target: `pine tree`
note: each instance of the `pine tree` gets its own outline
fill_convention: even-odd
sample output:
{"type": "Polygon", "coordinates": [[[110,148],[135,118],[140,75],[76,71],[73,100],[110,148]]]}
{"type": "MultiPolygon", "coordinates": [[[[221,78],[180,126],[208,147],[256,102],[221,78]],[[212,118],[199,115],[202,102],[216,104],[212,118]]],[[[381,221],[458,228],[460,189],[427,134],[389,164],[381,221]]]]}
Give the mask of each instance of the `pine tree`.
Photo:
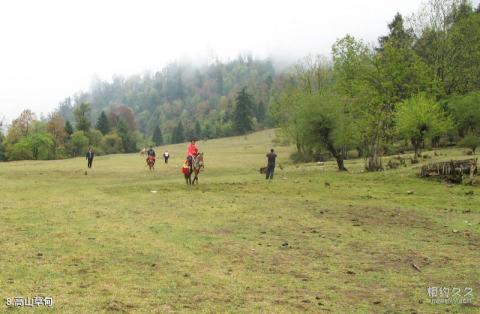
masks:
{"type": "Polygon", "coordinates": [[[234,130],[239,134],[244,134],[252,130],[253,130],[252,114],[253,104],[253,97],[246,92],[246,86],[237,94],[236,101],[236,105],[235,109],[233,113],[233,122],[234,130]]]}
{"type": "Polygon", "coordinates": [[[154,130],[152,138],[152,141],[156,144],[154,145],[159,146],[163,144],[163,138],[160,127],[157,125],[154,130]]]}
{"type": "Polygon", "coordinates": [[[87,133],[90,129],[91,123],[89,119],[89,115],[91,110],[91,105],[88,103],[82,103],[74,110],[74,114],[76,122],[76,129],[79,130],[83,131],[87,133]]]}
{"type": "Polygon", "coordinates": [[[177,132],[176,127],[174,127],[172,131],[172,133],[170,143],[173,144],[177,143],[176,139],[177,135],[176,136],[177,132]]]}
{"type": "Polygon", "coordinates": [[[72,135],[74,131],[72,126],[70,122],[70,121],[67,120],[65,124],[65,130],[69,137],[70,136],[72,135]]]}
{"type": "Polygon", "coordinates": [[[201,138],[202,136],[202,131],[201,126],[199,121],[197,120],[195,124],[195,135],[193,135],[197,138],[201,138]]]}
{"type": "Polygon", "coordinates": [[[260,101],[258,104],[256,114],[257,121],[260,123],[263,123],[265,119],[266,115],[266,109],[265,105],[263,101],[260,101]]]}
{"type": "Polygon", "coordinates": [[[96,124],[96,128],[104,135],[108,133],[110,130],[110,128],[108,120],[106,115],[104,111],[102,111],[98,119],[96,124]]]}
{"type": "Polygon", "coordinates": [[[176,128],[176,143],[181,143],[185,141],[184,129],[183,125],[181,121],[179,121],[179,123],[176,128]]]}

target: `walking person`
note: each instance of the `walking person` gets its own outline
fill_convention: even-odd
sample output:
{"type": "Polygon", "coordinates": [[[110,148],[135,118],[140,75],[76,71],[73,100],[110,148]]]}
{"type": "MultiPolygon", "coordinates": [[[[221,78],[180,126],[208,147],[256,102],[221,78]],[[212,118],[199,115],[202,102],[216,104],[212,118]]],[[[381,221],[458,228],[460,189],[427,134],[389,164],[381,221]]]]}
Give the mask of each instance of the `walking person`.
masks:
{"type": "Polygon", "coordinates": [[[270,153],[267,153],[266,156],[268,161],[266,175],[266,179],[272,180],[273,178],[274,173],[275,165],[277,154],[275,153],[273,147],[270,151],[270,153]]]}
{"type": "Polygon", "coordinates": [[[168,151],[166,151],[163,153],[164,161],[165,159],[165,164],[169,163],[168,162],[168,160],[170,156],[168,151]]]}
{"type": "Polygon", "coordinates": [[[87,164],[88,168],[92,168],[93,159],[94,157],[94,152],[92,148],[90,147],[86,154],[87,164]]]}

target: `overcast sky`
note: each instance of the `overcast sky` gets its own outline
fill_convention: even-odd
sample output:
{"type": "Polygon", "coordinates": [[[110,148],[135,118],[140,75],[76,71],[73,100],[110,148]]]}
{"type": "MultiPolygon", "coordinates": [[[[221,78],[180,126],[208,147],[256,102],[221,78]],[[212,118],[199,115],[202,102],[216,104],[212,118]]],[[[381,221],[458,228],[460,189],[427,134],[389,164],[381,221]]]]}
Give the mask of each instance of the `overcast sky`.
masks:
{"type": "Polygon", "coordinates": [[[87,90],[93,77],[97,76],[102,79],[111,79],[113,74],[126,75],[158,70],[167,63],[178,60],[191,60],[195,62],[215,57],[225,60],[234,58],[240,53],[251,52],[254,57],[278,57],[295,60],[309,54],[329,54],[332,43],[338,38],[348,33],[371,43],[387,32],[387,25],[397,11],[407,16],[419,9],[422,0],[343,0],[313,1],[303,0],[281,1],[262,1],[258,0],[224,1],[195,0],[191,1],[105,0],[31,0],[16,0],[0,2],[0,118],[5,117],[8,123],[27,107],[38,114],[47,114],[57,107],[58,102],[80,90],[87,90]]]}

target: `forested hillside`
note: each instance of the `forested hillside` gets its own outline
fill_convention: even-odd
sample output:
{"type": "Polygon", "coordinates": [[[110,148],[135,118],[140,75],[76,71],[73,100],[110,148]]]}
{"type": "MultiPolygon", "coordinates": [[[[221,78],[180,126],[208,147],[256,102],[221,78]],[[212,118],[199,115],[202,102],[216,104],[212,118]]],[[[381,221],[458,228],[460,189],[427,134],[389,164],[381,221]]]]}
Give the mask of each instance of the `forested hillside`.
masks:
{"type": "Polygon", "coordinates": [[[239,58],[233,61],[225,63],[218,61],[212,64],[199,67],[174,63],[165,67],[162,71],[127,77],[116,77],[110,82],[98,80],[92,83],[91,91],[79,93],[74,100],[67,99],[60,105],[59,109],[64,119],[74,121],[73,104],[91,103],[91,120],[96,121],[102,111],[108,112],[113,109],[124,106],[130,108],[133,112],[138,130],[150,139],[158,125],[166,142],[181,142],[192,136],[209,138],[227,136],[237,133],[232,123],[235,106],[235,100],[237,93],[246,86],[246,92],[252,96],[254,126],[257,130],[266,124],[266,112],[276,73],[271,61],[267,60],[254,60],[251,56],[239,58]],[[179,127],[183,129],[183,136],[172,138],[175,132],[179,127]]]}

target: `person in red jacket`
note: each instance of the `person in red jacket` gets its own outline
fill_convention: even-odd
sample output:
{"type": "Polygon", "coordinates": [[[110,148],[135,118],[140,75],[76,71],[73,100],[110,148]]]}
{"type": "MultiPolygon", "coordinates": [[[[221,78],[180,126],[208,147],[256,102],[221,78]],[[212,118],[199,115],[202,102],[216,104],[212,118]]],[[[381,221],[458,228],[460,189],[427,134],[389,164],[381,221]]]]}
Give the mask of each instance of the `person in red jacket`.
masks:
{"type": "Polygon", "coordinates": [[[198,148],[196,145],[196,139],[191,139],[191,141],[187,148],[187,159],[189,163],[190,169],[192,166],[192,164],[193,158],[197,156],[198,154],[198,148]]]}

